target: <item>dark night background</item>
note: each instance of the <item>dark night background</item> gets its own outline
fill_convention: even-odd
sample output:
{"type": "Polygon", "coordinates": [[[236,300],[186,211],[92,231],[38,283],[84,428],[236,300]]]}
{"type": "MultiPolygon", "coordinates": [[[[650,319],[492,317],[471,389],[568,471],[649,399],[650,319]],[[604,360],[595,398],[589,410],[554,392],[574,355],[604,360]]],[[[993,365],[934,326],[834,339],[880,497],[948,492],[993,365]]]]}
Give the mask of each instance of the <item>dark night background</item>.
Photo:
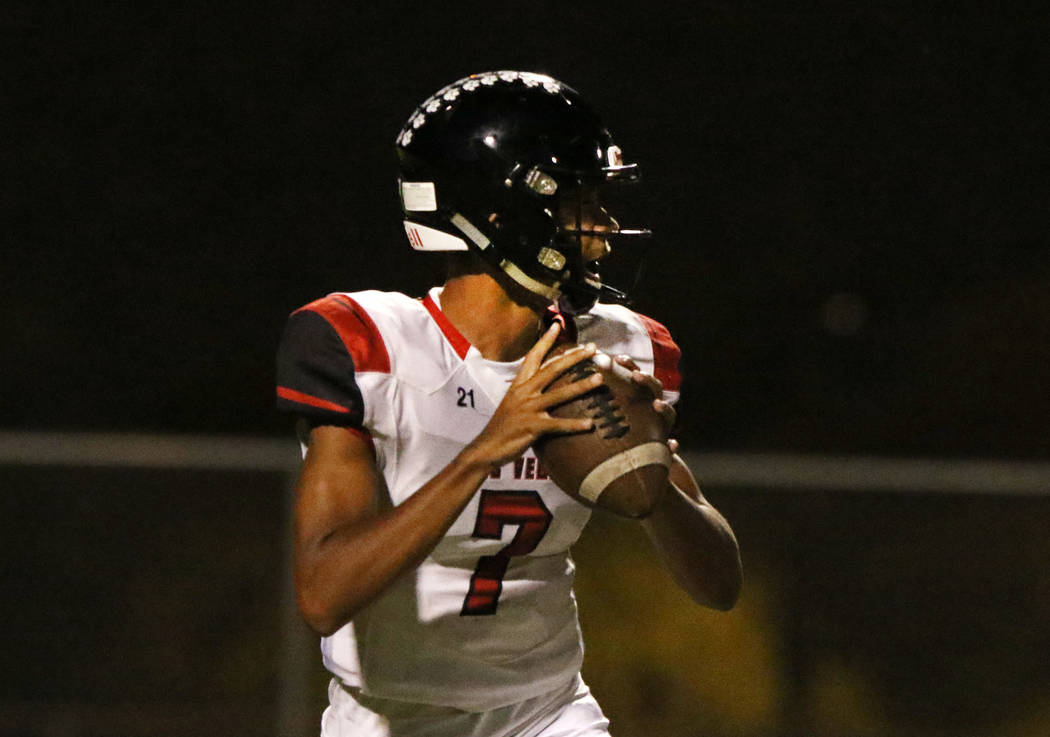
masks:
{"type": "MultiPolygon", "coordinates": [[[[1037,4],[733,2],[624,4],[535,2],[498,5],[470,2],[288,5],[245,3],[16,3],[6,9],[0,40],[3,86],[0,204],[3,222],[0,430],[75,430],[287,436],[289,423],[273,411],[273,355],[285,317],[293,308],[331,291],[376,288],[422,294],[432,275],[404,240],[396,198],[393,138],[415,106],[439,87],[471,72],[505,68],[549,72],[592,99],[627,155],[644,167],[637,203],[657,236],[635,307],[666,323],[686,354],[680,438],[694,449],[1046,460],[1050,448],[1050,166],[1047,155],[1046,45],[1050,16],[1037,4]]],[[[931,508],[920,499],[893,514],[818,498],[813,518],[789,505],[751,517],[762,495],[726,499],[730,519],[758,539],[778,528],[784,538],[754,555],[770,564],[797,539],[817,535],[846,570],[878,578],[879,564],[906,567],[887,546],[862,554],[849,547],[883,535],[927,563],[889,601],[906,608],[949,566],[964,565],[944,550],[956,539],[981,541],[981,520],[1009,545],[1002,566],[1024,571],[1016,587],[982,559],[965,555],[966,567],[1019,613],[997,633],[1013,655],[1047,645],[1046,549],[1032,520],[1050,519],[1044,499],[1025,507],[931,508]],[[930,546],[916,553],[899,525],[905,520],[930,546]],[[1033,618],[1042,622],[1039,636],[1020,636],[1033,618]]],[[[786,601],[823,601],[825,615],[853,611],[835,626],[877,629],[866,595],[835,598],[805,580],[786,601]]],[[[1012,671],[1027,682],[1050,683],[1046,669],[1028,660],[1012,671]]],[[[15,474],[6,483],[29,501],[43,483],[15,474]]],[[[24,528],[25,507],[8,497],[7,523],[24,528]]],[[[941,714],[906,712],[909,723],[933,723],[941,714]]],[[[890,683],[894,660],[874,667],[890,683]]],[[[993,654],[970,659],[994,671],[993,654]]],[[[813,639],[849,637],[833,627],[813,639]]],[[[818,553],[794,552],[799,567],[818,553]]],[[[918,669],[943,686],[943,672],[918,669]]],[[[820,615],[795,626],[819,628],[820,615]]]]}
{"type": "Polygon", "coordinates": [[[286,313],[327,291],[377,287],[420,292],[430,276],[403,242],[395,197],[392,138],[417,103],[449,80],[487,68],[536,68],[563,79],[594,99],[626,151],[644,165],[645,185],[637,192],[657,237],[654,258],[636,305],[667,323],[685,350],[688,381],[683,433],[703,447],[1040,456],[1048,447],[1050,260],[1046,247],[1048,196],[1043,75],[1036,72],[1049,23],[1007,6],[993,14],[952,4],[818,5],[807,9],[766,2],[627,7],[539,2],[504,10],[480,3],[258,9],[252,4],[21,6],[6,22],[5,265],[4,424],[10,427],[278,433],[287,425],[271,411],[272,353],[286,313]]]}

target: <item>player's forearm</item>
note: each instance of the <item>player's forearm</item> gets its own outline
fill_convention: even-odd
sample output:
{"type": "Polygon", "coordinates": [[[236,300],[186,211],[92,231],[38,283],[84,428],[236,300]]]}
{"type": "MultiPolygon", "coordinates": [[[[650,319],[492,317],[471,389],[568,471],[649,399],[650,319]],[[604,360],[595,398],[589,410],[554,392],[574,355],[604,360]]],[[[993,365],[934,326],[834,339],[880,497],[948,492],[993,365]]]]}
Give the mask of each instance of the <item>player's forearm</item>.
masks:
{"type": "Polygon", "coordinates": [[[698,604],[721,610],[731,609],[737,601],[742,583],[742,570],[738,546],[734,533],[725,518],[698,493],[699,501],[692,498],[672,483],[652,514],[643,520],[642,525],[661,554],[668,569],[676,581],[698,604]]]}
{"type": "Polygon", "coordinates": [[[322,536],[296,541],[296,585],[299,607],[307,623],[321,635],[330,635],[352,619],[357,613],[385,591],[397,578],[418,566],[434,548],[487,476],[489,465],[465,452],[400,505],[368,515],[342,525],[322,536]]]}

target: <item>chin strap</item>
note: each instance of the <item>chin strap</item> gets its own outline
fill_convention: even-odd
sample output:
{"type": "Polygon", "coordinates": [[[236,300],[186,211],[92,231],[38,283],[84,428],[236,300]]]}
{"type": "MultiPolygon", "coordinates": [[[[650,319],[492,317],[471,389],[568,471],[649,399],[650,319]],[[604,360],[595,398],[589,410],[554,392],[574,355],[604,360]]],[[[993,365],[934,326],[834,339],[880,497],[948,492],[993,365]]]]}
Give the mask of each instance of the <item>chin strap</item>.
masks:
{"type": "Polygon", "coordinates": [[[531,277],[511,261],[504,259],[499,264],[499,268],[509,277],[525,289],[546,299],[553,301],[558,300],[562,294],[559,282],[549,285],[531,277]]]}
{"type": "Polygon", "coordinates": [[[552,302],[558,300],[561,294],[560,283],[556,281],[549,285],[529,275],[517,265],[504,257],[489,239],[472,223],[460,213],[453,213],[448,221],[467,237],[479,250],[483,259],[493,266],[500,269],[511,279],[523,288],[552,302]]]}

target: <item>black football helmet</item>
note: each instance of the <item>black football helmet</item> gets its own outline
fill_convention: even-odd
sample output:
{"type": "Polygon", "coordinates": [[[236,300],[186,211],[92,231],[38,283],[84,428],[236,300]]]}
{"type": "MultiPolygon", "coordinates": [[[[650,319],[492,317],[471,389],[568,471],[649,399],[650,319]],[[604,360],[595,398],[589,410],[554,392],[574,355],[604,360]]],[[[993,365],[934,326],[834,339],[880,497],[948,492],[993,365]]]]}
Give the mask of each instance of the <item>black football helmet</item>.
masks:
{"type": "Polygon", "coordinates": [[[443,88],[419,105],[396,138],[400,170],[399,182],[406,232],[413,248],[423,251],[472,250],[527,290],[557,303],[566,312],[584,312],[598,300],[625,303],[627,294],[602,283],[596,272],[584,260],[580,243],[583,235],[648,237],[649,230],[584,230],[578,215],[575,229],[561,226],[557,214],[560,200],[583,187],[638,180],[638,165],[624,163],[622,154],[594,110],[575,90],[548,76],[530,72],[499,71],[470,75],[443,88]]]}

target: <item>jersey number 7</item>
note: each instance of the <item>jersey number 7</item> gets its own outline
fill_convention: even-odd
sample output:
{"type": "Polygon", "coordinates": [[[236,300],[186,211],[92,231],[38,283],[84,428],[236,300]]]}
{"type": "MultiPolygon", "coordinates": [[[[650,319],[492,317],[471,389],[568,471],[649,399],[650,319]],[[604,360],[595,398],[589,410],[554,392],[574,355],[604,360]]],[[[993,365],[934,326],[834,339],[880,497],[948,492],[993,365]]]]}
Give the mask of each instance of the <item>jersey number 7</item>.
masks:
{"type": "Polygon", "coordinates": [[[479,559],[460,613],[464,616],[489,615],[496,613],[504,576],[511,557],[526,555],[535,549],[551,524],[552,516],[537,491],[503,491],[481,490],[478,515],[473,535],[478,538],[499,539],[505,525],[518,525],[518,531],[510,542],[496,554],[483,556],[479,559]]]}

